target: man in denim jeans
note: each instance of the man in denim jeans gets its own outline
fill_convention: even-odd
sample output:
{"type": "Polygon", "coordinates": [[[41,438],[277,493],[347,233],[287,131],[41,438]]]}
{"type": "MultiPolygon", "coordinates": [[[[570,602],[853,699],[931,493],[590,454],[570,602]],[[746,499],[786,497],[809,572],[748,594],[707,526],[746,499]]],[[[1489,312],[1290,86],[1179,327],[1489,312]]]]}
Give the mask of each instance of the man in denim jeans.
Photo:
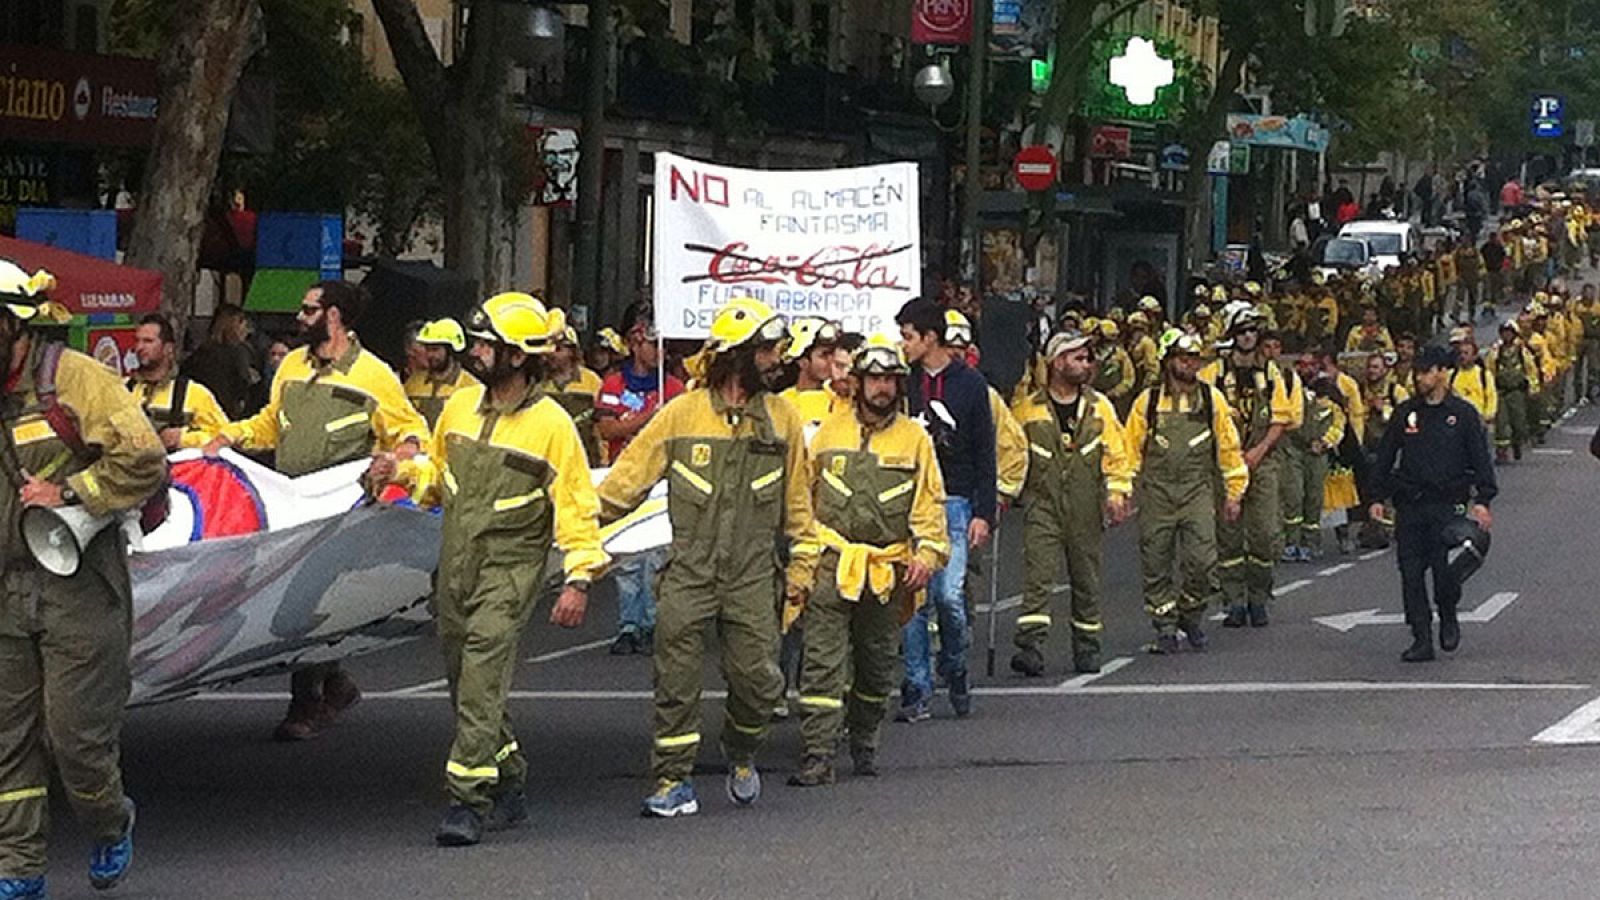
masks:
{"type": "Polygon", "coordinates": [[[946,513],[951,552],[944,569],[932,577],[927,601],[906,626],[903,633],[905,675],[898,721],[915,722],[931,718],[930,702],[934,688],[930,662],[930,619],[936,615],[940,643],[938,674],[948,683],[950,704],[959,718],[971,712],[971,695],[965,652],[969,636],[963,593],[968,553],[986,544],[996,512],[996,439],[986,380],[963,363],[946,341],[944,310],[929,300],[912,300],[897,315],[906,356],[913,368],[908,379],[908,412],[927,429],[933,441],[946,487],[946,513]]]}

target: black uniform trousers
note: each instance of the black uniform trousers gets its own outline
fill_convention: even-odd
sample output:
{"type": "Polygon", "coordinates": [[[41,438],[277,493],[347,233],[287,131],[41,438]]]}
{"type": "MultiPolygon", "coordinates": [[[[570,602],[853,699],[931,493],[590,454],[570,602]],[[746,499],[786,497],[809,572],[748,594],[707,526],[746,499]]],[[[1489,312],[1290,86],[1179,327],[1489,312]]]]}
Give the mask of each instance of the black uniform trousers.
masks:
{"type": "Polygon", "coordinates": [[[1431,639],[1432,616],[1426,579],[1427,572],[1431,569],[1433,582],[1433,605],[1437,606],[1441,622],[1454,620],[1461,597],[1461,585],[1449,570],[1446,547],[1442,536],[1445,526],[1462,515],[1462,507],[1453,503],[1429,502],[1397,505],[1395,531],[1398,563],[1401,574],[1405,619],[1415,637],[1431,639]]]}

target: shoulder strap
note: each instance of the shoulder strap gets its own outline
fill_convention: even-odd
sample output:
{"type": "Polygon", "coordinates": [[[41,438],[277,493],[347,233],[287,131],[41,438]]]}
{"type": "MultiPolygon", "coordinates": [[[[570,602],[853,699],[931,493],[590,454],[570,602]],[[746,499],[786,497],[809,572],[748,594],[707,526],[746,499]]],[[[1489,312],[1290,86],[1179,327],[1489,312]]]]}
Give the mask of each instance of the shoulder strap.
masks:
{"type": "Polygon", "coordinates": [[[1161,398],[1162,380],[1158,380],[1150,389],[1146,414],[1147,429],[1141,454],[1144,458],[1148,459],[1152,442],[1159,423],[1159,406],[1161,398]]]}
{"type": "Polygon", "coordinates": [[[61,343],[49,343],[43,349],[35,374],[35,392],[43,409],[42,414],[47,423],[71,454],[81,460],[91,456],[76,423],[67,409],[57,402],[57,387],[56,380],[60,360],[65,348],[61,343]]]}
{"type": "Polygon", "coordinates": [[[170,411],[173,417],[180,422],[186,421],[186,402],[190,381],[188,377],[180,375],[174,381],[170,411]]]}

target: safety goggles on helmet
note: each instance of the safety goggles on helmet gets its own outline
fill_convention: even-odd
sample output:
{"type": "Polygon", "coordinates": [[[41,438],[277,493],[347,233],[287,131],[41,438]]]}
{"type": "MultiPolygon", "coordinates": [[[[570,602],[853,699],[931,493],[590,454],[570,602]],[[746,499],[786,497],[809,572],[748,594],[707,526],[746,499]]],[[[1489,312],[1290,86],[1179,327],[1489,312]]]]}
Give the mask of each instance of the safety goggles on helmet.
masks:
{"type": "Polygon", "coordinates": [[[565,315],[560,309],[547,310],[542,302],[532,295],[515,292],[508,292],[493,296],[486,300],[469,315],[465,330],[473,337],[512,346],[531,354],[548,353],[566,326],[565,315]]]}
{"type": "Polygon", "coordinates": [[[862,345],[855,353],[852,359],[852,371],[860,375],[905,375],[909,373],[909,367],[899,346],[888,339],[875,336],[862,345]]]}
{"type": "Polygon", "coordinates": [[[711,325],[707,349],[713,352],[722,352],[753,342],[760,344],[780,343],[788,338],[788,326],[786,320],[761,301],[746,296],[729,301],[718,313],[711,325]]]}
{"type": "Polygon", "coordinates": [[[786,361],[798,360],[817,347],[827,347],[836,345],[840,339],[841,329],[836,323],[817,317],[802,317],[790,321],[788,325],[789,344],[785,350],[784,357],[786,361]]]}
{"type": "Polygon", "coordinates": [[[971,322],[965,315],[956,310],[946,310],[945,315],[945,330],[944,341],[947,346],[958,348],[970,347],[974,342],[974,334],[971,322]]]}
{"type": "Polygon", "coordinates": [[[1196,335],[1175,328],[1166,330],[1160,341],[1160,349],[1163,358],[1173,355],[1200,355],[1203,348],[1201,339],[1196,335]]]}

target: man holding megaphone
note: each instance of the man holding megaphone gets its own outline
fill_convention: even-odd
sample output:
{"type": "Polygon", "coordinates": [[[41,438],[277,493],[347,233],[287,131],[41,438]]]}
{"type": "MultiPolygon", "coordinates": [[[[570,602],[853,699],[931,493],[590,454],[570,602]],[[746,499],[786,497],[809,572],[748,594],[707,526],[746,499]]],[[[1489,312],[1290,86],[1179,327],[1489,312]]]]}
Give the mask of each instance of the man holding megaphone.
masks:
{"type": "Polygon", "coordinates": [[[118,738],[130,687],[129,660],[132,596],[124,532],[116,523],[128,519],[164,483],[167,457],[143,411],[112,372],[91,358],[47,340],[40,329],[63,324],[66,312],[45,297],[55,280],[45,271],[30,275],[12,262],[0,259],[0,469],[12,490],[0,489],[0,651],[0,898],[44,897],[51,764],[55,765],[69,802],[94,841],[88,873],[95,888],[110,888],[123,878],[131,861],[134,805],[122,792],[118,738]]]}

